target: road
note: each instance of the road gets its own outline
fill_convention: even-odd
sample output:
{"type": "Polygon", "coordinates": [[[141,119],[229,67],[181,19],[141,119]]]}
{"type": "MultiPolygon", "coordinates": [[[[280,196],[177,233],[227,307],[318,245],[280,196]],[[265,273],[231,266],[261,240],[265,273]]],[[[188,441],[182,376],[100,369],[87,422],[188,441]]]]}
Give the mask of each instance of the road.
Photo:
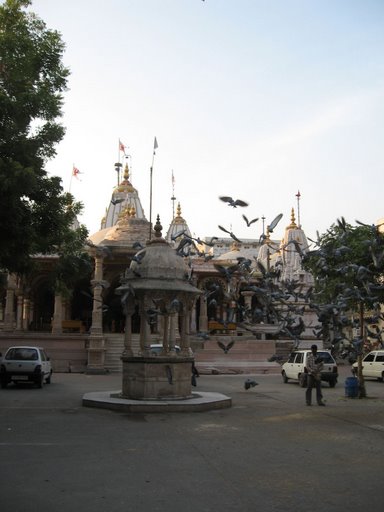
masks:
{"type": "Polygon", "coordinates": [[[24,386],[0,390],[0,512],[36,512],[41,510],[95,512],[149,511],[184,512],[325,511],[381,511],[384,497],[383,474],[384,432],[384,382],[366,381],[368,399],[345,398],[344,379],[350,375],[350,367],[341,367],[339,382],[333,389],[323,384],[326,407],[305,407],[304,390],[292,381],[284,385],[280,375],[252,375],[259,385],[248,390],[244,390],[245,375],[229,375],[200,376],[196,390],[220,392],[232,398],[232,408],[211,411],[184,413],[130,414],[82,407],[82,394],[92,391],[115,390],[121,388],[121,375],[54,374],[52,382],[41,390],[24,386]]]}

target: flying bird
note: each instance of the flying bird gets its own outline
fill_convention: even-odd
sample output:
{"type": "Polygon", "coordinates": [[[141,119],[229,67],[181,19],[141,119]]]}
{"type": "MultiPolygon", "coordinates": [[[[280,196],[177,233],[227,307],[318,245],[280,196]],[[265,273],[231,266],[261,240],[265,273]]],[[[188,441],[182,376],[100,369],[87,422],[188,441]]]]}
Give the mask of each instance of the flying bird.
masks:
{"type": "Polygon", "coordinates": [[[255,381],[251,379],[247,379],[244,384],[244,388],[247,390],[251,388],[252,387],[254,387],[259,384],[255,381]]]}
{"type": "Polygon", "coordinates": [[[276,216],[272,222],[267,227],[267,231],[270,233],[272,233],[275,228],[283,216],[283,215],[281,212],[280,214],[276,216]]]}
{"type": "Polygon", "coordinates": [[[218,224],[219,229],[229,234],[231,238],[239,243],[242,243],[242,241],[238,239],[234,233],[230,231],[219,225],[218,224]]]}
{"type": "Polygon", "coordinates": [[[217,341],[218,346],[223,350],[226,355],[236,342],[233,341],[229,342],[226,346],[223,342],[220,341],[217,341]]]}
{"type": "Polygon", "coordinates": [[[120,198],[118,199],[111,199],[111,203],[114,205],[121,203],[124,201],[124,198],[120,198]]]}
{"type": "Polygon", "coordinates": [[[212,247],[214,246],[214,241],[218,240],[218,237],[211,237],[209,241],[203,241],[204,244],[212,247]]]}
{"type": "Polygon", "coordinates": [[[251,225],[252,224],[259,220],[259,218],[251,219],[253,220],[248,220],[248,218],[243,214],[242,216],[245,221],[247,225],[247,227],[250,227],[251,225]]]}
{"type": "Polygon", "coordinates": [[[238,206],[244,207],[248,206],[248,203],[239,199],[234,200],[232,197],[228,196],[219,196],[219,199],[223,201],[224,202],[226,202],[231,206],[235,208],[238,206]]]}

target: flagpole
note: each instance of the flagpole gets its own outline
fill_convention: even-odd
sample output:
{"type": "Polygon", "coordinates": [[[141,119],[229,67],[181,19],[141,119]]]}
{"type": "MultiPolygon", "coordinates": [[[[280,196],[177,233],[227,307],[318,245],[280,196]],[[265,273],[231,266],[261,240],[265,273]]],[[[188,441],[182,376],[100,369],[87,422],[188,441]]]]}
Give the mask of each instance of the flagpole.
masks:
{"type": "Polygon", "coordinates": [[[299,190],[297,194],[296,193],[297,201],[297,207],[298,223],[298,227],[301,228],[300,217],[300,199],[301,195],[299,190]]]}
{"type": "Polygon", "coordinates": [[[174,185],[175,183],[173,171],[172,169],[172,198],[171,196],[172,204],[172,219],[174,219],[175,215],[175,209],[174,209],[176,197],[175,196],[175,187],[174,185]]]}
{"type": "Polygon", "coordinates": [[[154,159],[156,152],[156,148],[158,147],[156,138],[155,136],[154,142],[154,146],[152,158],[152,164],[150,168],[150,207],[149,224],[150,222],[149,229],[149,240],[151,240],[152,230],[152,177],[153,173],[154,159]]]}
{"type": "Polygon", "coordinates": [[[73,176],[74,164],[73,164],[72,168],[70,181],[69,188],[69,193],[71,193],[71,188],[73,176]]]}

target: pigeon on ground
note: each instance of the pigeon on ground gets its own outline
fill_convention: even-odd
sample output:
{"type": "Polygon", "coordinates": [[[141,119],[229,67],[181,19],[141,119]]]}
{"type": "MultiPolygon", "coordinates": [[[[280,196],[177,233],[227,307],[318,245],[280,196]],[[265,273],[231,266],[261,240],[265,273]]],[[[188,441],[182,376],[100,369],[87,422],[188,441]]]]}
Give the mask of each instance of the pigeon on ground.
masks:
{"type": "Polygon", "coordinates": [[[251,379],[247,379],[244,384],[244,388],[247,390],[251,388],[252,387],[254,387],[259,384],[255,381],[251,379]]]}

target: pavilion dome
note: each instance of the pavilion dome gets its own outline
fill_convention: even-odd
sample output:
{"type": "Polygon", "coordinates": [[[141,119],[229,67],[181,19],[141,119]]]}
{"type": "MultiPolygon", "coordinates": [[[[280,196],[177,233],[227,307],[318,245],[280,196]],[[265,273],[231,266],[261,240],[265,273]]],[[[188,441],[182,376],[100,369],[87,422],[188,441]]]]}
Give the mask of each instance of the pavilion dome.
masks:
{"type": "Polygon", "coordinates": [[[201,292],[189,282],[190,269],[184,259],[180,257],[167,241],[163,238],[161,233],[162,227],[158,218],[154,228],[155,234],[154,238],[147,242],[146,247],[138,252],[135,256],[130,265],[128,275],[126,275],[125,282],[130,282],[135,290],[157,290],[181,292],[193,293],[194,294],[201,292]]]}

